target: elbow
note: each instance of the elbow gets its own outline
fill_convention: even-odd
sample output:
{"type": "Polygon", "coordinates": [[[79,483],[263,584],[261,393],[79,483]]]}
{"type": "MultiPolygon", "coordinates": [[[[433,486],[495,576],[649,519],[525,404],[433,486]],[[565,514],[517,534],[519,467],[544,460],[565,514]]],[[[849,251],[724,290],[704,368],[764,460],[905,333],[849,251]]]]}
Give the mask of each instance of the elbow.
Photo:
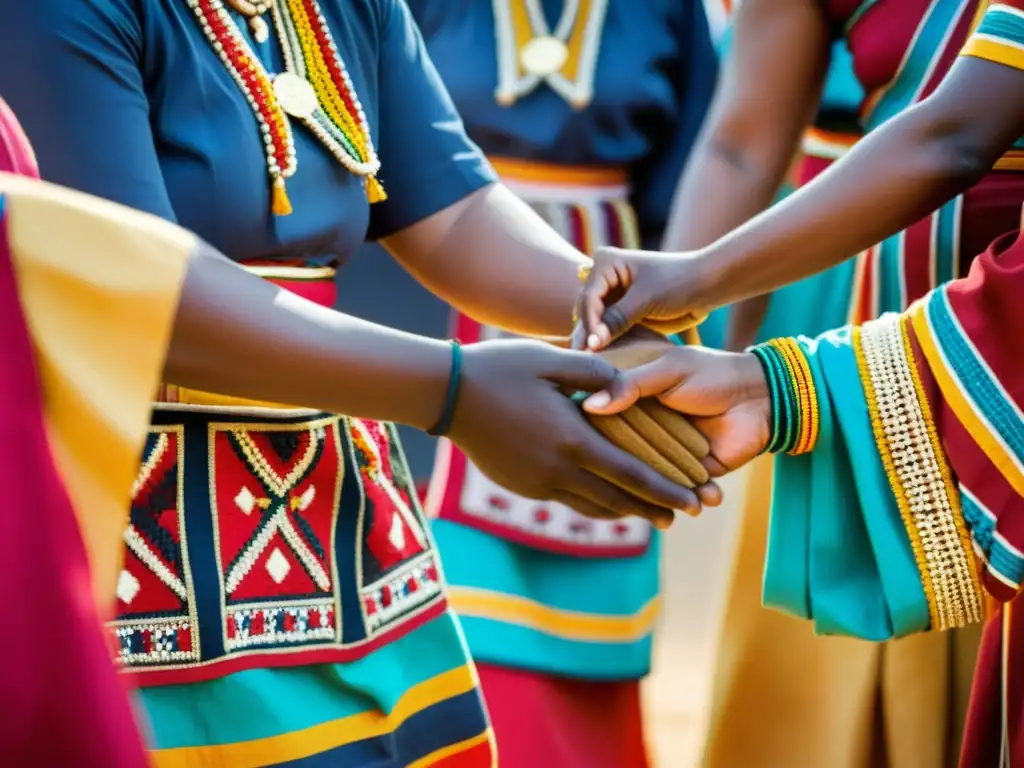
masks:
{"type": "Polygon", "coordinates": [[[929,115],[922,109],[920,115],[924,135],[920,137],[920,145],[931,148],[930,154],[936,172],[944,178],[951,187],[962,190],[974,185],[990,172],[1001,154],[1000,144],[985,134],[985,127],[975,119],[929,115]]]}
{"type": "Polygon", "coordinates": [[[707,126],[705,140],[709,153],[737,172],[749,178],[773,177],[781,167],[783,174],[792,159],[789,145],[793,142],[779,141],[766,127],[763,120],[758,120],[755,115],[749,115],[742,111],[723,114],[707,126]]]}
{"type": "Polygon", "coordinates": [[[993,154],[988,147],[968,136],[955,136],[948,140],[944,149],[945,161],[944,163],[948,178],[959,188],[967,188],[975,184],[991,171],[998,158],[998,154],[993,154]]]}

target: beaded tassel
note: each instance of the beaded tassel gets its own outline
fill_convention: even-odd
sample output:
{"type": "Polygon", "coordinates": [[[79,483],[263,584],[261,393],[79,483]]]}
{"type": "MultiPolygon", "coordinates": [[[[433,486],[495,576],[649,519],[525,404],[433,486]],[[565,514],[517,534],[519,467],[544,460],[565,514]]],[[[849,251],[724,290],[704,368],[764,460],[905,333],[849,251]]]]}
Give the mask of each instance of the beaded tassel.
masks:
{"type": "MultiPolygon", "coordinates": [[[[376,175],[380,167],[365,114],[316,0],[280,0],[273,5],[274,22],[279,34],[287,72],[310,84],[316,95],[317,105],[311,114],[298,116],[338,162],[354,174],[365,177],[366,198],[372,203],[386,199],[386,194],[376,175]]],[[[259,125],[264,144],[271,187],[271,209],[275,216],[289,215],[293,210],[285,183],[297,170],[295,145],[290,121],[275,93],[273,80],[246,41],[239,28],[221,0],[186,0],[196,17],[206,37],[250,105],[259,125]]]]}
{"type": "Polygon", "coordinates": [[[269,75],[240,32],[235,22],[220,0],[187,0],[208,40],[249,103],[257,120],[264,143],[269,175],[272,183],[272,210],[277,215],[286,215],[292,211],[285,187],[286,179],[292,176],[297,168],[294,141],[290,124],[275,95],[269,75]]]}

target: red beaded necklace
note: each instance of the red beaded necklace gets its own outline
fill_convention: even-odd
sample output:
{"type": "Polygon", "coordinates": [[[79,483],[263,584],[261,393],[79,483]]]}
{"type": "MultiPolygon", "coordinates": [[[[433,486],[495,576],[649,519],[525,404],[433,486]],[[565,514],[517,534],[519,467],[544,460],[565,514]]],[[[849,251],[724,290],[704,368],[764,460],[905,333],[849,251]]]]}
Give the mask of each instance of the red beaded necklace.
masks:
{"type": "Polygon", "coordinates": [[[340,163],[353,173],[366,179],[366,193],[371,204],[387,198],[376,176],[380,167],[365,115],[329,29],[316,0],[280,0],[258,4],[258,12],[272,10],[285,62],[285,71],[272,77],[253,51],[221,0],[187,0],[209,41],[253,109],[264,141],[268,172],[272,183],[272,212],[277,215],[288,215],[292,209],[286,190],[286,180],[297,172],[296,154],[289,115],[303,122],[340,163]]]}

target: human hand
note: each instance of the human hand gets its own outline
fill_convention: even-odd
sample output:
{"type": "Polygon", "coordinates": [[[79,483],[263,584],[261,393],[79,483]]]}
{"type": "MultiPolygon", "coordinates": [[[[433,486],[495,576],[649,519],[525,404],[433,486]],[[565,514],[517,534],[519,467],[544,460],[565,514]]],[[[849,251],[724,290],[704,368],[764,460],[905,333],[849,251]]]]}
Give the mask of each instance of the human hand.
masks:
{"type": "MultiPolygon", "coordinates": [[[[651,398],[644,398],[618,414],[610,415],[588,414],[588,421],[608,438],[663,474],[694,488],[703,506],[719,506],[722,497],[720,488],[711,481],[703,460],[711,452],[707,440],[683,415],[673,411],[651,398]]],[[[641,326],[635,326],[599,354],[621,370],[631,369],[658,359],[676,345],[664,336],[641,326]]]]}
{"type": "Polygon", "coordinates": [[[666,253],[600,248],[593,253],[593,264],[580,272],[585,282],[576,308],[580,323],[574,335],[585,340],[585,347],[592,350],[602,349],[635,325],[641,324],[662,334],[678,333],[698,325],[715,306],[707,306],[706,292],[713,276],[704,258],[692,253],[666,253]]]}
{"type": "Polygon", "coordinates": [[[557,501],[591,517],[643,516],[662,529],[672,523],[675,508],[693,514],[701,508],[695,492],[670,481],[630,453],[612,444],[591,428],[575,404],[558,389],[596,391],[613,384],[617,371],[611,363],[592,354],[565,350],[531,340],[497,340],[464,346],[462,375],[457,403],[449,436],[486,475],[520,496],[557,501]]]}
{"type": "Polygon", "coordinates": [[[711,454],[704,462],[711,476],[716,477],[739,468],[762,452],[769,442],[771,430],[770,421],[771,412],[768,385],[760,362],[751,353],[726,353],[698,347],[672,347],[657,359],[629,370],[622,371],[611,385],[589,397],[582,406],[587,413],[607,415],[624,411],[643,397],[655,397],[670,408],[689,415],[693,424],[711,443],[711,454]]]}

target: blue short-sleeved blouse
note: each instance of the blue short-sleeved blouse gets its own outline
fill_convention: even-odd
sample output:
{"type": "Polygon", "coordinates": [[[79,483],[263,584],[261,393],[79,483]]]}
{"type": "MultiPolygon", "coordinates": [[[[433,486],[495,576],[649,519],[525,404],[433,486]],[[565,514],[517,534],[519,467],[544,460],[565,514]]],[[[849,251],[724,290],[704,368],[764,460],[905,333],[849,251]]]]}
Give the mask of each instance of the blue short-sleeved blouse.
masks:
{"type": "MultiPolygon", "coordinates": [[[[326,262],[345,260],[365,239],[383,237],[439,211],[492,180],[491,169],[468,137],[430,60],[403,0],[321,0],[321,5],[367,116],[383,164],[380,175],[390,199],[370,207],[361,181],[337,163],[303,126],[294,128],[299,170],[287,185],[295,213],[280,218],[270,214],[270,187],[258,125],[247,102],[204,36],[185,0],[35,0],[6,4],[0,31],[0,90],[22,120],[38,154],[44,178],[178,221],[236,260],[284,257],[326,262]]],[[[248,41],[271,73],[284,69],[275,34],[264,44],[248,41]]]]}
{"type": "MultiPolygon", "coordinates": [[[[630,170],[634,204],[645,243],[656,248],[669,214],[673,193],[714,93],[718,62],[701,0],[608,0],[593,85],[594,97],[586,109],[577,109],[544,83],[508,108],[496,102],[497,64],[495,14],[490,0],[409,0],[409,5],[422,30],[428,49],[466,122],[470,136],[490,155],[568,165],[623,166],[630,170]]],[[[539,5],[553,27],[564,9],[561,0],[544,0],[539,5]]]]}

